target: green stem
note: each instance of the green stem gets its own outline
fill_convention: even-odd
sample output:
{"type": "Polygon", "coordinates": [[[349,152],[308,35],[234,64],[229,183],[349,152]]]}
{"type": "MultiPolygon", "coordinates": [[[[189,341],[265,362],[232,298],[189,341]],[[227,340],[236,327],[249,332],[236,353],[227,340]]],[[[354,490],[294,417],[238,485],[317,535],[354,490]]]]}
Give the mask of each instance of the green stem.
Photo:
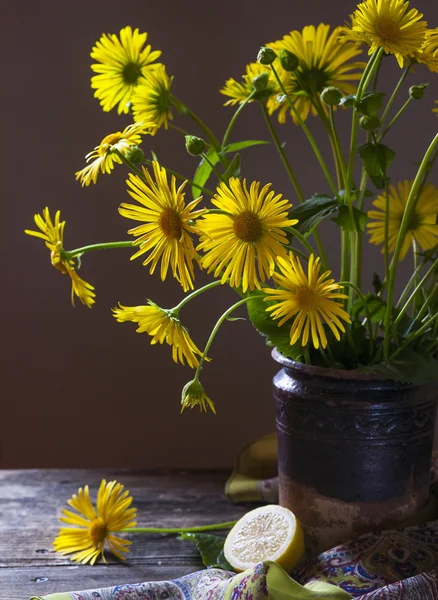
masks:
{"type": "Polygon", "coordinates": [[[234,310],[251,300],[250,296],[240,300],[224,312],[220,318],[219,318],[210,335],[199,362],[194,378],[195,381],[199,381],[199,377],[203,367],[203,364],[206,358],[213,341],[219,329],[222,324],[234,310]]]}
{"type": "Polygon", "coordinates": [[[417,193],[422,183],[422,178],[435,151],[438,146],[438,135],[437,133],[424,156],[414,181],[408,197],[398,235],[395,249],[390,268],[390,274],[388,282],[388,290],[387,305],[384,323],[384,359],[387,360],[389,355],[390,331],[392,312],[392,305],[395,281],[398,263],[403,243],[411,221],[412,212],[413,212],[417,198],[417,193]]]}
{"type": "Polygon", "coordinates": [[[199,155],[204,159],[204,160],[207,164],[208,163],[212,170],[216,175],[217,176],[219,181],[222,181],[229,189],[229,181],[225,178],[223,174],[219,172],[214,164],[209,158],[205,152],[204,152],[199,155]]]}
{"type": "Polygon", "coordinates": [[[273,64],[271,64],[271,69],[291,109],[294,114],[297,121],[302,128],[311,146],[323,172],[330,187],[334,195],[337,196],[338,192],[337,188],[332,178],[319,149],[317,144],[310,131],[306,125],[287,92],[273,64]]]}
{"type": "Polygon", "coordinates": [[[120,241],[118,242],[110,242],[93,244],[74,249],[69,251],[62,249],[61,253],[64,260],[69,260],[79,255],[81,255],[87,252],[97,250],[102,250],[120,248],[124,248],[133,247],[133,241],[120,241]]]}
{"type": "MultiPolygon", "coordinates": [[[[183,181],[187,181],[187,183],[193,187],[195,187],[201,191],[205,194],[209,196],[214,197],[215,193],[209,189],[200,185],[196,183],[192,180],[187,178],[183,175],[167,167],[163,167],[166,171],[168,173],[183,181]]],[[[153,160],[145,159],[144,162],[149,165],[152,165],[153,160]]]]}
{"type": "Polygon", "coordinates": [[[173,105],[179,110],[190,117],[202,130],[218,154],[221,161],[226,167],[227,163],[225,157],[221,156],[221,146],[219,141],[208,126],[203,122],[201,118],[192,111],[189,107],[175,97],[173,95],[171,99],[173,105]]]}
{"type": "Polygon", "coordinates": [[[366,318],[366,322],[368,330],[369,336],[369,345],[370,361],[374,353],[374,334],[372,326],[371,315],[365,297],[359,288],[353,283],[349,281],[340,281],[338,285],[351,288],[357,295],[360,299],[363,305],[366,318]]]}
{"type": "Polygon", "coordinates": [[[215,524],[200,526],[189,527],[181,528],[165,528],[145,527],[127,528],[120,531],[130,533],[191,533],[215,530],[229,528],[233,527],[238,521],[230,521],[215,524]]]}
{"type": "Polygon", "coordinates": [[[385,136],[397,121],[406,109],[411,102],[413,98],[409,97],[408,99],[402,107],[390,122],[383,132],[380,134],[377,141],[380,142],[385,136]]]}
{"type": "Polygon", "coordinates": [[[421,321],[424,317],[429,307],[435,299],[435,298],[438,293],[438,284],[435,284],[430,293],[419,312],[416,316],[415,318],[419,321],[421,321]]]}
{"type": "MultiPolygon", "coordinates": [[[[400,322],[403,316],[406,312],[411,302],[415,303],[415,299],[417,294],[423,287],[427,281],[430,276],[438,265],[438,259],[436,259],[432,265],[420,281],[416,281],[416,286],[403,306],[394,321],[394,328],[400,322]]],[[[418,272],[418,266],[415,271],[418,272]]],[[[415,316],[415,310],[414,312],[414,318],[415,316]]]]}
{"type": "Polygon", "coordinates": [[[113,151],[133,172],[139,176],[142,181],[145,181],[145,177],[143,173],[135,164],[116,148],[113,151]]]}
{"type": "Polygon", "coordinates": [[[222,284],[220,280],[216,280],[212,282],[196,290],[195,290],[185,297],[183,299],[178,305],[174,307],[171,311],[173,313],[177,316],[182,308],[184,306],[193,299],[206,291],[218,286],[222,284]]]}
{"type": "Polygon", "coordinates": [[[336,126],[334,116],[334,111],[333,106],[330,106],[329,113],[330,125],[332,133],[332,137],[336,158],[339,165],[340,175],[340,181],[341,187],[345,187],[346,175],[346,167],[340,144],[340,142],[336,126]]]}
{"type": "Polygon", "coordinates": [[[438,319],[438,311],[424,323],[422,327],[409,336],[401,346],[390,356],[388,360],[391,361],[411,343],[415,339],[423,334],[430,326],[434,321],[438,319]]]}
{"type": "Polygon", "coordinates": [[[229,123],[224,135],[222,143],[222,150],[226,145],[228,140],[232,129],[238,117],[241,113],[245,107],[252,99],[256,92],[254,89],[249,96],[241,103],[235,112],[229,123]]]}
{"type": "Polygon", "coordinates": [[[395,99],[409,72],[412,67],[413,63],[410,63],[406,68],[403,73],[394,90],[386,106],[381,119],[381,128],[393,104],[395,99]]]}
{"type": "Polygon", "coordinates": [[[300,241],[304,247],[308,250],[309,254],[315,254],[314,250],[303,234],[302,235],[299,231],[292,227],[285,227],[284,230],[290,233],[300,241]]]}
{"type": "Polygon", "coordinates": [[[185,136],[189,135],[189,133],[180,127],[171,122],[169,122],[169,127],[172,129],[185,136]]]}
{"type": "MultiPolygon", "coordinates": [[[[353,282],[360,288],[361,284],[362,270],[362,263],[363,241],[364,234],[361,230],[356,233],[356,244],[355,255],[356,263],[355,274],[356,278],[353,282]]],[[[357,208],[362,211],[363,206],[366,189],[367,181],[368,176],[364,168],[362,168],[362,173],[358,200],[357,204],[357,208]]]]}
{"type": "Polygon", "coordinates": [[[389,227],[390,205],[389,182],[386,178],[385,185],[385,192],[386,196],[385,203],[385,211],[384,234],[384,252],[385,274],[385,279],[389,282],[389,227]]]}
{"type": "Polygon", "coordinates": [[[305,198],[297,179],[291,167],[286,154],[283,147],[280,142],[278,136],[272,123],[265,105],[261,103],[261,106],[266,123],[272,138],[280,156],[284,166],[288,174],[296,194],[300,202],[304,202],[305,198]]]}
{"type": "Polygon", "coordinates": [[[424,260],[414,269],[414,271],[409,280],[405,286],[401,295],[396,305],[397,309],[405,300],[409,291],[416,280],[419,273],[427,262],[428,261],[424,260]]]}

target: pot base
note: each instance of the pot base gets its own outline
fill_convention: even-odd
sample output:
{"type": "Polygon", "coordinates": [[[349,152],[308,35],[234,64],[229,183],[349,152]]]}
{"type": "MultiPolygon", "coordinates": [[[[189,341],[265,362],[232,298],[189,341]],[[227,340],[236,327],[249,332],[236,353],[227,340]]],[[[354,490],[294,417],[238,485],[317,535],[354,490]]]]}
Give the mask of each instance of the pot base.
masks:
{"type": "Polygon", "coordinates": [[[286,475],[279,472],[280,492],[279,501],[281,505],[290,509],[299,519],[305,533],[306,548],[313,553],[319,553],[373,530],[387,529],[418,522],[426,522],[436,514],[436,498],[432,496],[429,503],[429,485],[414,491],[413,484],[409,486],[403,498],[394,498],[390,500],[373,502],[346,502],[319,494],[314,489],[295,483],[286,475]]]}

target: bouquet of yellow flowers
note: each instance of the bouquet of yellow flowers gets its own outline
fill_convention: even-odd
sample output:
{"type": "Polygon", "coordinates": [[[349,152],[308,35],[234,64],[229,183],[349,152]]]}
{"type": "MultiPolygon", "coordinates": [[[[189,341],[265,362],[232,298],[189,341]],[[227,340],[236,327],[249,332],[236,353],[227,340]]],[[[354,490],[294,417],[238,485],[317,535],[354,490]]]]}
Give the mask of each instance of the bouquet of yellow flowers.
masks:
{"type": "Polygon", "coordinates": [[[77,298],[90,309],[95,301],[94,287],[79,275],[85,253],[100,249],[132,247],[152,274],[158,269],[162,281],[171,274],[180,284],[185,295],[174,308],[161,308],[151,298],[145,306],[118,305],[112,312],[118,322],[132,321],[156,343],[171,345],[173,359],[196,371],[182,391],[182,407],[216,410],[199,378],[219,326],[244,304],[254,327],[286,357],[312,365],[366,371],[382,378],[417,383],[437,380],[438,320],[438,189],[428,181],[438,153],[438,133],[433,137],[409,180],[392,183],[389,170],[397,153],[385,143],[386,134],[424,97],[427,84],[410,85],[408,93],[402,91],[406,80],[420,64],[433,73],[438,72],[438,28],[430,29],[423,17],[407,0],[366,0],[358,5],[347,26],[309,25],[261,47],[256,61],[248,65],[241,80],[228,79],[220,91],[227,99],[224,105],[236,107],[223,136],[218,137],[205,122],[174,94],[174,79],[159,60],[162,53],[147,45],[147,34],[127,26],[117,34],[103,34],[92,49],[92,88],[104,111],[116,110],[134,120],[124,130],[107,135],[86,157],[86,166],[75,175],[85,187],[122,165],[128,168],[127,189],[130,200],[120,204],[119,215],[134,222],[130,240],[92,244],[68,251],[64,246],[65,221],[47,208],[35,216],[36,231],[25,232],[43,240],[49,250],[52,265],[70,278],[72,303],[77,298]],[[267,142],[260,140],[233,141],[231,133],[240,114],[258,104],[271,137],[292,184],[285,197],[264,180],[251,182],[242,177],[244,150],[267,142]],[[221,315],[202,350],[184,327],[183,307],[194,298],[222,284],[234,288],[238,300],[221,315]],[[275,116],[280,124],[301,129],[327,182],[326,191],[306,199],[297,174],[275,124],[275,116]],[[190,178],[164,166],[153,152],[140,148],[145,141],[149,148],[156,133],[172,128],[183,135],[187,151],[199,160],[190,178]],[[339,227],[341,242],[339,282],[333,279],[318,228],[327,219],[339,227]],[[382,247],[381,271],[369,282],[363,282],[364,240],[382,247]],[[378,90],[381,62],[389,55],[402,75],[390,96],[378,90]],[[335,114],[340,110],[352,114],[347,153],[339,137],[335,114]],[[327,135],[333,157],[326,158],[312,132],[312,116],[320,120],[327,135]],[[399,296],[399,262],[412,252],[414,267],[399,296]],[[196,269],[212,275],[211,283],[195,288],[196,269]],[[195,130],[187,132],[174,122],[180,114],[192,122],[195,130]],[[398,111],[393,109],[402,92],[406,97],[398,111]],[[360,61],[360,55],[368,49],[368,62],[360,61]]]}

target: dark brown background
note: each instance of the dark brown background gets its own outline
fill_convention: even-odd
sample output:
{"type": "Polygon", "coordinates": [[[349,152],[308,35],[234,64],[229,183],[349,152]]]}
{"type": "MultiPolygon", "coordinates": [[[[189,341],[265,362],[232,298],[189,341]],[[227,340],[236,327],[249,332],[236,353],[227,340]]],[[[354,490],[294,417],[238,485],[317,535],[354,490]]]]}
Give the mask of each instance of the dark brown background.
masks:
{"type": "MultiPolygon", "coordinates": [[[[109,310],[119,302],[138,305],[149,298],[168,308],[181,298],[181,288],[171,280],[162,284],[157,276],[150,277],[139,261],[129,262],[130,250],[86,255],[81,275],[96,286],[97,302],[92,311],[79,304],[74,310],[69,302],[69,282],[51,268],[44,244],[23,234],[24,228],[32,228],[32,216],[47,205],[54,211],[59,207],[66,222],[66,246],[70,248],[92,242],[125,238],[129,223],[118,215],[117,205],[126,199],[124,166],[110,176],[101,176],[97,186],[81,189],[73,173],[84,166],[84,156],[108,133],[122,129],[129,119],[102,112],[90,89],[89,51],[102,32],[118,32],[126,23],[148,32],[153,49],[161,49],[170,74],[175,74],[174,91],[221,134],[233,109],[222,107],[224,99],[217,91],[228,76],[240,77],[246,63],[254,59],[260,45],[310,23],[341,24],[356,5],[351,1],[239,0],[235,2],[171,1],[167,2],[98,0],[70,2],[28,1],[3,5],[2,60],[3,103],[2,150],[2,295],[3,348],[1,365],[2,401],[0,428],[3,467],[209,467],[230,466],[240,445],[274,428],[271,378],[276,368],[263,341],[245,320],[226,324],[218,336],[202,381],[217,405],[217,417],[191,412],[179,415],[180,391],[192,372],[171,362],[169,347],[150,347],[147,335],[136,335],[134,325],[116,323],[109,310]]],[[[396,134],[388,136],[388,143],[399,150],[399,157],[391,172],[394,181],[415,175],[413,162],[419,159],[437,128],[437,120],[430,112],[433,99],[438,97],[436,75],[419,68],[410,82],[434,81],[423,104],[417,104],[396,134]]],[[[221,289],[205,295],[182,314],[195,340],[202,346],[219,314],[234,300],[229,290],[221,289]]],[[[327,189],[301,131],[290,124],[282,129],[282,139],[288,141],[289,155],[307,194],[327,189]]],[[[245,176],[271,183],[294,202],[292,191],[272,146],[243,153],[245,176]]],[[[183,139],[176,134],[162,132],[144,145],[153,147],[164,164],[189,174],[194,171],[195,159],[185,154],[183,139]]],[[[259,109],[253,104],[239,122],[232,139],[267,137],[259,109]]],[[[338,262],[337,230],[330,223],[325,229],[335,274],[338,262]]],[[[431,26],[438,26],[438,6],[430,0],[419,0],[413,4],[425,12],[431,26]]],[[[382,259],[377,249],[366,247],[366,281],[374,269],[382,269],[382,259]]],[[[383,77],[386,88],[400,73],[393,58],[386,61],[383,77]]],[[[341,128],[348,126],[349,114],[340,114],[341,128]]],[[[182,126],[191,127],[187,121],[177,120],[182,126]]],[[[317,122],[309,122],[318,135],[317,122]]]]}

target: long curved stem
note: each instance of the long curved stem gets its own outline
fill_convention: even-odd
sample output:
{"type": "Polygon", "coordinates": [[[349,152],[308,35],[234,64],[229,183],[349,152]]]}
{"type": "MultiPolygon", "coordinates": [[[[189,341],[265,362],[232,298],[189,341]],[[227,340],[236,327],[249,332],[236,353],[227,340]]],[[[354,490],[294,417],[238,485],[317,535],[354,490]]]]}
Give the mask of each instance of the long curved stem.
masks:
{"type": "Polygon", "coordinates": [[[170,528],[142,527],[128,528],[121,530],[121,532],[132,533],[191,533],[215,530],[229,528],[233,527],[238,521],[230,521],[215,524],[199,526],[180,528],[170,528]]]}
{"type": "Polygon", "coordinates": [[[372,326],[371,316],[369,310],[366,300],[363,294],[359,288],[353,283],[349,281],[340,281],[339,285],[351,288],[357,295],[360,299],[364,308],[369,335],[369,347],[370,359],[371,361],[374,351],[374,334],[372,326]]]}
{"type": "Polygon", "coordinates": [[[238,117],[241,113],[245,107],[252,99],[256,92],[254,89],[253,91],[239,106],[232,117],[225,132],[222,143],[222,150],[226,145],[228,140],[232,129],[238,117]]]}
{"type": "Polygon", "coordinates": [[[264,117],[266,123],[272,138],[280,156],[284,166],[288,174],[296,194],[298,198],[301,203],[305,200],[305,198],[297,179],[293,171],[283,147],[280,142],[278,136],[272,123],[265,105],[261,103],[261,106],[264,117]]]}
{"type": "Polygon", "coordinates": [[[406,68],[403,73],[396,86],[385,108],[381,118],[381,125],[382,127],[386,119],[398,93],[401,87],[410,71],[412,67],[413,63],[410,63],[406,68]]]}
{"type": "Polygon", "coordinates": [[[219,329],[222,324],[228,317],[233,311],[242,305],[251,300],[250,296],[240,300],[224,312],[220,318],[219,318],[210,335],[199,362],[194,378],[194,380],[199,380],[199,376],[202,370],[204,362],[208,354],[209,350],[216,335],[219,329]]]}
{"type": "Polygon", "coordinates": [[[316,142],[295,106],[287,92],[273,64],[271,64],[271,69],[291,109],[294,114],[297,121],[300,125],[304,132],[312,148],[320,166],[324,174],[332,192],[337,196],[338,192],[337,188],[332,178],[316,142]]]}
{"type": "Polygon", "coordinates": [[[221,285],[221,280],[216,280],[192,292],[185,297],[183,299],[180,303],[171,310],[176,316],[182,308],[185,305],[196,297],[208,290],[221,285]]]}
{"type": "Polygon", "coordinates": [[[62,258],[65,260],[69,260],[77,256],[91,251],[98,250],[114,249],[123,248],[133,247],[133,241],[119,241],[117,242],[110,242],[93,244],[74,249],[69,251],[62,249],[61,252],[62,258]]]}

